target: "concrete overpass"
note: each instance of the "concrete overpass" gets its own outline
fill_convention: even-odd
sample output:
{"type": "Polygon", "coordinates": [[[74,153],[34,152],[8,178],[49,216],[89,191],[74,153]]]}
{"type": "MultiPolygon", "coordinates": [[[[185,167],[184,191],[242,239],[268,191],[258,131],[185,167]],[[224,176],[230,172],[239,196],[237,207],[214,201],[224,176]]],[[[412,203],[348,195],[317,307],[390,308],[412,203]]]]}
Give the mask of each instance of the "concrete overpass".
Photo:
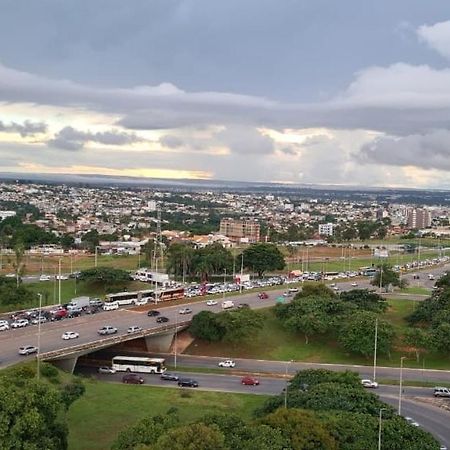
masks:
{"type": "Polygon", "coordinates": [[[143,329],[142,331],[134,333],[108,336],[95,341],[70,346],[38,354],[38,358],[42,361],[52,362],[53,364],[66,371],[72,373],[75,368],[79,357],[83,356],[102,349],[114,347],[121,348],[126,350],[127,346],[122,344],[129,343],[135,341],[140,341],[144,344],[142,349],[146,352],[150,353],[161,352],[168,352],[171,348],[175,333],[186,329],[192,320],[185,320],[181,322],[169,324],[156,328],[143,329]]]}

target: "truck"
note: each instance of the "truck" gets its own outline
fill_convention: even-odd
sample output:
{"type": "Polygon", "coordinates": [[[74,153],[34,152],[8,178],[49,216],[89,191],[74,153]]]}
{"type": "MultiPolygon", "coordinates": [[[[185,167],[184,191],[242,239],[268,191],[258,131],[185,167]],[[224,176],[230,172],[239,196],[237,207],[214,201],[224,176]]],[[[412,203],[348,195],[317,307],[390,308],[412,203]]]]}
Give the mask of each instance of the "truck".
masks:
{"type": "Polygon", "coordinates": [[[71,309],[82,309],[87,307],[90,306],[90,297],[86,296],[82,296],[74,298],[68,303],[67,308],[70,312],[71,309]]]}
{"type": "Polygon", "coordinates": [[[229,309],[234,307],[234,305],[233,301],[223,301],[221,304],[222,309],[229,309]]]}

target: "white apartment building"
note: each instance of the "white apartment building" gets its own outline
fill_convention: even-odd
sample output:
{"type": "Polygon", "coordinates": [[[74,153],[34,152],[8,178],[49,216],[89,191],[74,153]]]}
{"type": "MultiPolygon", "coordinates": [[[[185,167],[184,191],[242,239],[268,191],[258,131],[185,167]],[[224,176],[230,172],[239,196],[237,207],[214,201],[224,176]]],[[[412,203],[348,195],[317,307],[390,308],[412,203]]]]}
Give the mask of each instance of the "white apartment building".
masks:
{"type": "Polygon", "coordinates": [[[320,235],[331,236],[333,235],[334,228],[334,224],[330,223],[325,223],[327,224],[319,224],[318,229],[318,231],[320,235]]]}

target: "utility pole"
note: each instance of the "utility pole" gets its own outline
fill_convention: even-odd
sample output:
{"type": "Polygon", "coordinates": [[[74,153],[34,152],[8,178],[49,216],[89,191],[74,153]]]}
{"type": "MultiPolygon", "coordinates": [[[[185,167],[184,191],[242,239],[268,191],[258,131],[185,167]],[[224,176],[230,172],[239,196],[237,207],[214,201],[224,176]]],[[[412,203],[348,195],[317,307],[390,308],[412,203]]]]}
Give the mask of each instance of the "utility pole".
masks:
{"type": "Polygon", "coordinates": [[[381,446],[382,438],[381,440],[382,434],[382,411],[386,410],[384,409],[386,408],[380,408],[379,413],[379,421],[378,438],[378,450],[381,450],[381,446]]]}
{"type": "Polygon", "coordinates": [[[374,354],[373,373],[373,381],[376,381],[376,376],[377,356],[377,348],[378,328],[378,318],[376,318],[375,323],[375,330],[374,349],[374,354]]]}
{"type": "Polygon", "coordinates": [[[398,415],[401,415],[402,399],[402,392],[403,372],[403,361],[407,358],[403,356],[403,357],[400,358],[400,372],[399,391],[398,411],[398,415]]]}
{"type": "Polygon", "coordinates": [[[38,292],[39,301],[39,305],[38,326],[37,347],[37,378],[39,381],[40,377],[40,347],[41,327],[41,320],[42,300],[42,294],[38,292]]]}
{"type": "Polygon", "coordinates": [[[58,279],[58,301],[60,306],[61,304],[61,257],[59,258],[58,269],[59,274],[58,279]]]}
{"type": "Polygon", "coordinates": [[[241,265],[240,278],[240,282],[239,291],[241,295],[242,293],[242,286],[243,270],[243,262],[244,256],[242,251],[241,256],[241,265]]]}

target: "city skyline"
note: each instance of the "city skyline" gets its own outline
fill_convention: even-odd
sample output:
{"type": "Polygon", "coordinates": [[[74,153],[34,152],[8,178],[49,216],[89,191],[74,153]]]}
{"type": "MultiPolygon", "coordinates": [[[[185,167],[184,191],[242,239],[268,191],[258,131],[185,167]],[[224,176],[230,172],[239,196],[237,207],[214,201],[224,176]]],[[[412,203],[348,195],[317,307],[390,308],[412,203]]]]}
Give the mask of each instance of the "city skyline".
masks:
{"type": "Polygon", "coordinates": [[[393,5],[385,1],[369,6],[353,0],[337,5],[332,2],[286,2],[281,6],[274,1],[218,4],[204,1],[138,2],[131,7],[116,2],[81,5],[77,2],[35,4],[1,1],[0,34],[0,154],[1,172],[86,174],[184,179],[196,179],[418,188],[450,189],[450,130],[448,125],[450,88],[450,20],[442,2],[401,1],[393,5]]]}

